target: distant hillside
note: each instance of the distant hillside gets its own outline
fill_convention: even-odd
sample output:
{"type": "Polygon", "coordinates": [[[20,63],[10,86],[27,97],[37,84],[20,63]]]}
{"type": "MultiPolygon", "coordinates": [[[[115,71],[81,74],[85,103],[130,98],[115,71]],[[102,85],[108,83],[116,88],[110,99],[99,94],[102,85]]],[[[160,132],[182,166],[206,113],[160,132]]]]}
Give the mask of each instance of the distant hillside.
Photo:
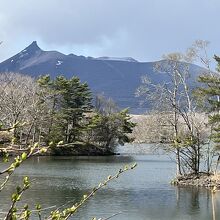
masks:
{"type": "MultiPolygon", "coordinates": [[[[74,75],[78,76],[83,82],[87,82],[94,94],[98,94],[103,93],[105,96],[110,97],[122,108],[129,107],[132,113],[141,113],[145,111],[145,108],[139,106],[139,101],[134,95],[136,89],[140,84],[140,80],[141,76],[146,74],[155,82],[161,82],[166,80],[166,76],[157,73],[152,70],[156,62],[139,62],[132,58],[128,57],[123,58],[101,57],[98,58],[79,56],[72,54],[66,55],[56,51],[44,51],[38,47],[36,40],[26,48],[14,56],[0,63],[0,72],[16,72],[28,74],[35,77],[45,74],[49,74],[53,77],[62,74],[67,77],[71,77],[74,75]]],[[[193,74],[195,79],[201,70],[199,66],[191,65],[193,74]]]]}

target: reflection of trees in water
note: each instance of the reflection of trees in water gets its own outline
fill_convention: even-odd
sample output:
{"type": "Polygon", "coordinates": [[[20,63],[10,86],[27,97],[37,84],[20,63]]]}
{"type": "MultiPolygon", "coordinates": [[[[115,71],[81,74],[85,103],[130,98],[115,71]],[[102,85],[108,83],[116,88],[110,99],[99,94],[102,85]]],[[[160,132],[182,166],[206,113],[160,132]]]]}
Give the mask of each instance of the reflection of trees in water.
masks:
{"type": "Polygon", "coordinates": [[[196,211],[200,209],[199,194],[199,190],[197,187],[196,189],[192,189],[190,190],[191,196],[191,200],[190,198],[191,204],[191,206],[190,207],[192,211],[196,211]]]}
{"type": "MultiPolygon", "coordinates": [[[[67,167],[76,165],[80,165],[80,166],[84,163],[98,164],[109,163],[128,163],[136,161],[134,160],[136,159],[132,156],[126,155],[120,155],[120,157],[116,156],[112,155],[114,156],[56,156],[40,157],[40,163],[43,164],[44,162],[45,166],[48,166],[48,164],[57,164],[62,163],[62,167],[66,165],[67,167]]],[[[34,158],[30,158],[33,160],[37,160],[36,157],[34,158]]]]}
{"type": "Polygon", "coordinates": [[[176,188],[177,202],[177,207],[181,209],[185,209],[188,213],[194,212],[200,209],[199,193],[199,188],[194,187],[196,188],[187,187],[185,188],[178,187],[176,188]]]}
{"type": "MultiPolygon", "coordinates": [[[[215,194],[213,198],[210,190],[200,188],[196,187],[176,187],[176,204],[177,208],[179,211],[191,216],[198,216],[202,219],[213,219],[213,208],[213,201],[214,203],[215,208],[216,208],[220,202],[220,198],[217,196],[215,194]]],[[[216,219],[220,219],[220,212],[216,209],[214,210],[216,218],[216,219]]]]}
{"type": "Polygon", "coordinates": [[[210,209],[211,199],[211,195],[209,190],[207,190],[206,193],[206,198],[207,196],[206,202],[206,206],[207,210],[210,209]]]}

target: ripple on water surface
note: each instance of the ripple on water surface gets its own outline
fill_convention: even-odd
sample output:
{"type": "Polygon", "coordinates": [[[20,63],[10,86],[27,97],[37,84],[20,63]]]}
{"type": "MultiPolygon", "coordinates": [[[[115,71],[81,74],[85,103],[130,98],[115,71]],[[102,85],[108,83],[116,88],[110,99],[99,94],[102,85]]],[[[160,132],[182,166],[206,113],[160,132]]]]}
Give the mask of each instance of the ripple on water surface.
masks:
{"type": "MultiPolygon", "coordinates": [[[[83,194],[87,193],[96,185],[110,174],[114,174],[115,172],[126,164],[137,162],[138,164],[137,168],[124,174],[118,179],[110,183],[108,186],[101,190],[79,211],[74,219],[90,219],[95,216],[100,217],[106,217],[122,210],[122,213],[114,218],[116,220],[177,220],[205,220],[212,219],[212,197],[208,190],[193,188],[175,188],[168,183],[175,173],[175,165],[167,156],[161,155],[137,155],[133,154],[131,155],[126,155],[103,157],[38,157],[32,158],[24,163],[16,172],[12,178],[5,191],[1,193],[0,202],[0,212],[5,211],[9,203],[9,194],[13,192],[16,183],[22,180],[22,177],[28,175],[34,181],[31,187],[24,195],[23,202],[27,202],[33,205],[40,202],[44,208],[53,205],[59,206],[69,201],[75,202],[79,200],[83,194]]],[[[214,196],[213,200],[216,208],[216,219],[220,219],[220,194],[217,192],[214,196]]]]}

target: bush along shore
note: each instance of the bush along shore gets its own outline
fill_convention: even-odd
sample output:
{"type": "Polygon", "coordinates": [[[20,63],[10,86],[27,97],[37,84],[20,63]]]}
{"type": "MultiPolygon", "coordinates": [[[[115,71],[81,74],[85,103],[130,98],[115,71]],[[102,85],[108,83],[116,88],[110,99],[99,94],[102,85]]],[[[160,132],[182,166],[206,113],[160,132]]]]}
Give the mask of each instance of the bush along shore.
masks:
{"type": "Polygon", "coordinates": [[[178,176],[174,179],[171,181],[171,185],[184,187],[187,186],[204,187],[210,189],[216,188],[214,189],[220,189],[220,174],[208,173],[202,172],[198,174],[196,174],[192,173],[179,176],[178,176]]]}

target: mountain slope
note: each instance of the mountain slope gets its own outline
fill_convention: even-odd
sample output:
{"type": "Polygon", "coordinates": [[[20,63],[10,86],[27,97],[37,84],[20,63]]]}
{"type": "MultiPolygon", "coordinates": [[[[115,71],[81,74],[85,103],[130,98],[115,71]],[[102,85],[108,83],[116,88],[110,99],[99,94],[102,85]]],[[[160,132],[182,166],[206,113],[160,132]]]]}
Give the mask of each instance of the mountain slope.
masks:
{"type": "MultiPolygon", "coordinates": [[[[166,80],[166,76],[161,74],[160,75],[154,72],[153,68],[156,62],[139,62],[130,57],[122,58],[101,57],[97,58],[78,56],[73,54],[65,55],[56,51],[42,51],[35,40],[33,43],[16,55],[0,63],[0,72],[16,72],[28,74],[35,77],[45,74],[49,74],[53,77],[61,74],[71,78],[74,75],[78,76],[82,82],[87,82],[94,94],[98,94],[103,93],[105,96],[113,98],[116,103],[122,108],[130,107],[131,111],[134,113],[144,112],[144,108],[139,107],[139,103],[138,99],[134,97],[135,90],[140,84],[140,79],[142,75],[146,74],[155,82],[161,82],[166,80]]],[[[191,65],[195,79],[201,69],[199,66],[191,65]]]]}

